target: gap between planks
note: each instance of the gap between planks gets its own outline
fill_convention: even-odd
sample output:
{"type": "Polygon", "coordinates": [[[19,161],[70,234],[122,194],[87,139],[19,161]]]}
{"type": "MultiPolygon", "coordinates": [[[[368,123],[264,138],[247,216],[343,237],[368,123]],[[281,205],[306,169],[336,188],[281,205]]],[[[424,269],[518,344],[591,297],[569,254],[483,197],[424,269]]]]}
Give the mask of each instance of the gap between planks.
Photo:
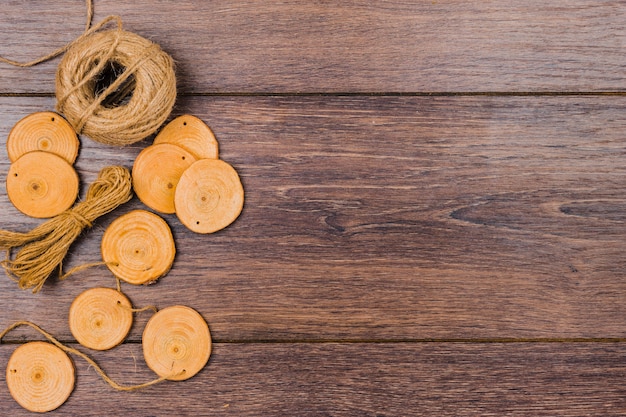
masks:
{"type": "MultiPolygon", "coordinates": [[[[334,92],[330,93],[320,92],[216,92],[194,93],[184,93],[178,96],[183,97],[300,97],[556,97],[587,96],[592,97],[613,96],[622,97],[626,97],[626,91],[539,91],[535,92],[531,91],[518,91],[514,92],[498,91],[468,92],[455,92],[451,91],[431,92],[421,92],[334,92]]],[[[40,98],[55,97],[55,93],[0,93],[0,98],[40,98]]]]}
{"type": "MultiPolygon", "coordinates": [[[[626,343],[626,338],[512,338],[466,339],[462,338],[456,339],[430,339],[387,339],[373,340],[345,339],[296,339],[292,340],[270,339],[241,340],[233,339],[213,339],[212,344],[233,344],[231,345],[244,344],[285,345],[308,344],[315,344],[319,345],[328,344],[349,344],[353,345],[360,344],[385,344],[389,345],[398,344],[506,344],[526,344],[530,343],[547,344],[615,344],[626,343]]],[[[43,340],[40,338],[21,338],[0,342],[4,345],[19,345],[30,342],[43,340]]],[[[141,340],[127,340],[122,343],[126,345],[141,345],[141,340]]],[[[64,345],[75,345],[78,343],[74,340],[68,340],[56,339],[64,345]]]]}

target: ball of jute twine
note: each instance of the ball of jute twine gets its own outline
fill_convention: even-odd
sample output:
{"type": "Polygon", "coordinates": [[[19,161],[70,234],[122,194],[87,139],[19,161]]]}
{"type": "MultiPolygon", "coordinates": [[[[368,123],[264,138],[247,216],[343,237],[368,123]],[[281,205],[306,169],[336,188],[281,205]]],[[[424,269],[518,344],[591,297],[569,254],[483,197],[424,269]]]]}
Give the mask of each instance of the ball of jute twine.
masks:
{"type": "Polygon", "coordinates": [[[123,30],[121,18],[117,16],[109,16],[90,28],[93,14],[92,0],[86,0],[88,11],[85,31],[77,39],[47,55],[28,62],[19,62],[0,56],[0,61],[19,67],[31,67],[65,53],[57,69],[56,84],[57,111],[65,116],[78,134],[82,134],[100,143],[122,146],[137,142],[151,135],[165,122],[173,107],[176,97],[176,83],[173,59],[156,44],[136,34],[123,30]],[[110,66],[116,68],[118,72],[110,84],[99,90],[98,81],[110,66]],[[99,31],[113,20],[118,26],[114,30],[99,31]]]}
{"type": "Polygon", "coordinates": [[[173,107],[176,97],[176,83],[173,59],[156,44],[138,35],[123,30],[119,24],[117,29],[92,33],[76,42],[67,50],[57,69],[56,82],[57,111],[65,116],[77,132],[101,143],[120,146],[132,144],[145,138],[153,133],[165,122],[173,107]],[[97,77],[111,65],[122,70],[115,80],[101,92],[95,91],[97,77]]]}

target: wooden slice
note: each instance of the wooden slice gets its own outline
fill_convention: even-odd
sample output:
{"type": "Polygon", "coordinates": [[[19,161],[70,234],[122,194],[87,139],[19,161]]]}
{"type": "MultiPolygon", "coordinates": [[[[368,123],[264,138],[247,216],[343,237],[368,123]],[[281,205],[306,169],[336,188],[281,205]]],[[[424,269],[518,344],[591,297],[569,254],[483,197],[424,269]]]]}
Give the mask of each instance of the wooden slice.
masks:
{"type": "Polygon", "coordinates": [[[221,160],[202,159],[196,162],[183,173],[176,189],[175,196],[176,213],[181,222],[192,231],[199,233],[212,233],[229,225],[238,217],[243,207],[244,197],[244,191],[239,176],[232,166],[221,160]]]}
{"type": "Polygon", "coordinates": [[[210,332],[207,324],[200,314],[191,308],[184,306],[173,306],[164,309],[155,314],[148,322],[143,332],[142,341],[144,357],[147,364],[152,370],[160,376],[172,380],[185,380],[197,374],[207,363],[211,353],[212,342],[210,332]]]}
{"type": "Polygon", "coordinates": [[[170,228],[164,220],[156,214],[143,210],[136,210],[119,217],[111,223],[104,233],[101,244],[102,257],[114,275],[122,280],[131,284],[150,284],[168,272],[174,260],[175,254],[175,244],[170,228]]]}
{"type": "Polygon", "coordinates": [[[79,149],[79,141],[77,135],[72,127],[63,117],[56,113],[52,112],[36,112],[25,117],[16,123],[8,135],[6,144],[9,160],[14,162],[26,153],[34,151],[44,151],[56,154],[64,159],[71,165],[73,165],[77,157],[79,149]]]}
{"type": "Polygon", "coordinates": [[[117,290],[109,288],[93,288],[83,292],[72,302],[69,312],[69,326],[73,335],[80,344],[88,348],[96,350],[108,350],[120,344],[126,337],[131,328],[133,320],[132,305],[126,296],[117,290]]]}
{"type": "Polygon", "coordinates": [[[37,218],[45,218],[52,217],[70,208],[76,200],[79,190],[79,178],[73,167],[64,159],[54,154],[42,151],[33,151],[23,155],[10,166],[6,181],[7,195],[14,206],[24,214],[37,218]]]}
{"type": "Polygon", "coordinates": [[[196,159],[193,155],[179,146],[164,143],[146,147],[137,157],[133,165],[132,174],[133,187],[138,198],[149,207],[157,211],[170,214],[175,212],[174,199],[175,190],[181,175],[196,159]]]}
{"type": "Polygon", "coordinates": [[[64,403],[73,391],[75,380],[75,372],[73,364],[68,355],[59,348],[47,342],[29,342],[17,348],[11,356],[8,362],[6,374],[7,386],[12,397],[25,409],[35,412],[46,412],[56,409],[64,403]]]}
{"type": "Polygon", "coordinates": [[[173,144],[181,147],[193,154],[198,159],[219,159],[218,143],[210,127],[198,118],[192,115],[187,114],[178,117],[167,124],[154,139],[154,144],[165,143],[173,144]]]}

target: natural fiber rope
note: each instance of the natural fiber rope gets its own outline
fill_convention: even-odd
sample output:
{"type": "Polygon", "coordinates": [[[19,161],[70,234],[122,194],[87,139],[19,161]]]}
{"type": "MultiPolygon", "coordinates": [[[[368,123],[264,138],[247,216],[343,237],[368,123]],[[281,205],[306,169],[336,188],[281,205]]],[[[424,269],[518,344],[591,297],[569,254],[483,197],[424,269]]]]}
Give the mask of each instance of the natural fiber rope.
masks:
{"type": "MultiPolygon", "coordinates": [[[[0,61],[17,67],[31,67],[49,60],[62,54],[73,44],[69,43],[42,57],[30,61],[22,62],[10,59],[0,56],[0,61]]],[[[83,34],[73,42],[79,41],[83,37],[99,29],[114,18],[120,19],[119,17],[109,16],[97,25],[90,29],[93,16],[93,0],[86,0],[87,14],[86,25],[83,34]]]]}
{"type": "Polygon", "coordinates": [[[22,289],[33,288],[33,293],[38,292],[48,277],[60,266],[68,251],[70,246],[85,228],[90,227],[97,218],[111,211],[132,198],[132,186],[130,173],[126,168],[118,166],[112,166],[102,169],[96,181],[89,186],[85,200],[78,203],[72,208],[39,225],[29,232],[21,233],[0,230],[0,248],[7,249],[7,258],[1,263],[9,276],[14,277],[22,289]],[[10,249],[21,247],[14,259],[10,259],[10,249]]]}
{"type": "Polygon", "coordinates": [[[156,44],[131,32],[123,31],[119,25],[117,30],[93,33],[73,45],[65,54],[57,69],[56,82],[57,111],[64,115],[77,132],[85,135],[96,141],[106,144],[119,146],[131,144],[143,139],[155,132],[165,121],[172,110],[176,97],[176,84],[173,60],[156,44]],[[125,70],[102,92],[95,95],[95,78],[112,62],[125,70]],[[110,95],[117,95],[119,99],[129,98],[125,104],[111,106],[102,104],[110,95]],[[124,89],[125,84],[130,88],[124,89]]]}
{"type": "Polygon", "coordinates": [[[148,387],[178,375],[172,375],[155,379],[146,383],[135,385],[123,385],[119,384],[110,378],[100,366],[89,356],[78,350],[65,345],[59,341],[53,336],[32,322],[26,321],[19,321],[12,324],[0,333],[0,341],[7,334],[14,329],[21,326],[28,326],[34,329],[44,336],[49,341],[53,344],[67,353],[79,356],[95,369],[98,374],[113,388],[119,391],[133,391],[148,387]]]}
{"type": "Polygon", "coordinates": [[[123,309],[129,311],[133,313],[141,313],[147,311],[151,311],[155,313],[159,312],[157,307],[153,305],[149,305],[139,308],[132,307],[128,307],[118,302],[118,306],[123,309]]]}
{"type": "Polygon", "coordinates": [[[165,122],[173,107],[176,97],[176,83],[173,59],[156,44],[140,36],[122,29],[122,22],[120,16],[109,16],[90,29],[93,12],[92,0],[87,0],[87,21],[84,33],[72,42],[43,57],[27,62],[20,62],[0,57],[0,61],[19,67],[30,67],[65,53],[57,69],[56,82],[57,111],[65,116],[78,134],[83,134],[100,143],[120,146],[132,144],[151,135],[165,122]],[[101,92],[96,91],[96,79],[112,63],[123,70],[112,83],[101,92]],[[112,20],[117,24],[117,29],[97,32],[112,20]],[[113,105],[106,105],[105,100],[113,101],[113,105]]]}

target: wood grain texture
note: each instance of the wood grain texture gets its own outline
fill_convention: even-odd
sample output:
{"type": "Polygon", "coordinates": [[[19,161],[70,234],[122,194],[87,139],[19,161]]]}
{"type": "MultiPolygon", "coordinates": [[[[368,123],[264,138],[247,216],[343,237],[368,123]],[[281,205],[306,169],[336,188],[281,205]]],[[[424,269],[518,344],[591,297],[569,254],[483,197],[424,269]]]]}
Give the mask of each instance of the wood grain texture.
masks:
{"type": "MultiPolygon", "coordinates": [[[[243,213],[233,225],[213,235],[197,235],[184,228],[174,215],[164,216],[173,230],[178,252],[170,274],[149,288],[127,286],[132,301],[139,306],[157,302],[160,307],[187,302],[206,316],[218,341],[293,340],[401,340],[491,338],[623,338],[626,327],[624,264],[625,235],[624,204],[626,101],[623,97],[273,97],[263,98],[191,97],[180,99],[177,112],[195,114],[211,126],[220,142],[221,156],[239,172],[247,194],[243,213]]],[[[10,300],[1,313],[4,320],[22,318],[45,322],[55,334],[69,339],[65,316],[71,300],[86,286],[115,284],[105,268],[87,271],[64,282],[47,285],[39,297],[18,290],[9,279],[0,280],[1,291],[10,300]]],[[[115,150],[84,138],[77,166],[84,184],[92,181],[101,167],[112,162],[129,167],[143,145],[115,150]]],[[[144,206],[136,199],[106,217],[75,246],[65,267],[99,260],[102,230],[118,215],[144,206]]],[[[7,98],[0,100],[0,137],[21,114],[51,106],[53,99],[7,98]]],[[[37,223],[18,214],[4,194],[0,195],[0,227],[23,230],[37,223]]],[[[9,164],[1,162],[0,174],[6,173],[9,164]]],[[[138,340],[140,325],[130,337],[138,340]]]]}
{"type": "MultiPolygon", "coordinates": [[[[441,416],[621,416],[626,409],[626,390],[622,384],[626,373],[626,351],[623,344],[438,344],[253,344],[218,344],[207,367],[192,379],[180,382],[168,382],[132,393],[120,393],[112,390],[82,360],[76,359],[77,383],[74,393],[53,415],[97,416],[127,414],[139,417],[192,416],[362,416],[436,415],[441,416]]],[[[155,378],[143,362],[140,345],[126,344],[111,352],[98,352],[94,357],[119,382],[138,383],[155,378]]],[[[17,417],[31,414],[16,406],[6,390],[0,388],[0,413],[17,417]]],[[[0,362],[5,362],[15,347],[3,345],[0,349],[0,362]]],[[[0,386],[4,385],[4,372],[0,376],[0,386]]]]}
{"type": "MultiPolygon", "coordinates": [[[[95,22],[110,14],[121,14],[128,29],[157,42],[177,60],[180,90],[189,93],[271,92],[401,92],[552,91],[624,91],[623,78],[626,10],[621,2],[580,0],[554,3],[535,0],[522,3],[510,0],[483,2],[448,1],[442,2],[370,2],[363,0],[335,2],[314,2],[302,0],[284,2],[210,1],[142,1],[121,3],[113,0],[97,0],[95,22]]],[[[52,3],[29,1],[27,14],[23,2],[9,2],[3,5],[0,54],[24,61],[45,54],[79,35],[84,25],[84,3],[77,0],[64,0],[52,3]]],[[[0,66],[0,93],[52,93],[57,61],[26,70],[0,66]]]]}
{"type": "MultiPolygon", "coordinates": [[[[110,14],[121,14],[127,28],[160,44],[176,60],[179,94],[172,118],[190,112],[214,129],[222,157],[239,172],[247,195],[243,212],[235,223],[214,235],[196,235],[182,226],[174,214],[164,216],[174,234],[178,251],[171,272],[150,287],[122,286],[135,307],[185,304],[199,311],[209,324],[215,345],[208,367],[186,382],[166,383],[133,393],[115,393],[79,358],[76,391],[54,415],[213,416],[405,416],[614,416],[626,414],[626,280],[626,200],[624,193],[626,170],[626,96],[623,82],[626,9],[622,1],[516,2],[509,0],[483,2],[341,1],[133,1],[95,0],[95,23],[110,14]]],[[[28,61],[78,37],[85,23],[83,0],[4,2],[0,18],[0,55],[28,61]]],[[[66,320],[72,300],[87,288],[116,285],[107,268],[93,268],[61,282],[51,278],[38,296],[21,290],[0,272],[0,326],[30,319],[66,342],[75,343],[66,320]]],[[[54,109],[54,79],[58,59],[27,70],[0,65],[0,179],[10,168],[4,142],[12,125],[29,113],[54,109]]],[[[90,353],[117,381],[134,385],[155,378],[142,359],[141,335],[151,312],[138,313],[127,342],[111,351],[90,353]]],[[[125,148],[108,147],[83,137],[76,166],[81,180],[81,197],[102,167],[118,163],[128,168],[152,138],[125,148]]],[[[73,245],[64,268],[100,260],[100,242],[105,228],[119,215],[145,207],[137,198],[100,220],[73,245]]],[[[28,415],[8,396],[3,365],[17,345],[40,337],[21,328],[7,336],[0,347],[0,415],[28,415]]],[[[21,215],[0,191],[0,228],[26,230],[42,222],[21,215]]]]}

